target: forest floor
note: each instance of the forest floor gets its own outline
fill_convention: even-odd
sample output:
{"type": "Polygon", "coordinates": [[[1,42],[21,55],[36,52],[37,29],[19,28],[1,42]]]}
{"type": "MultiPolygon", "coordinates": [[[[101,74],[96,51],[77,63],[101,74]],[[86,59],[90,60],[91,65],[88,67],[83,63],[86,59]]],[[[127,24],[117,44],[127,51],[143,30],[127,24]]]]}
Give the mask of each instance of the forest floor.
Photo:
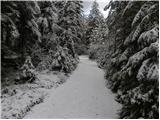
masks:
{"type": "MultiPolygon", "coordinates": [[[[6,119],[12,119],[23,118],[30,109],[34,106],[40,103],[50,94],[50,90],[54,91],[53,90],[62,84],[67,80],[68,76],[63,73],[57,72],[41,71],[43,72],[38,72],[37,75],[38,79],[37,79],[32,83],[28,83],[16,84],[13,82],[13,83],[6,86],[7,85],[1,84],[3,85],[1,89],[1,118],[6,119]]],[[[12,78],[16,75],[12,74],[9,74],[9,79],[11,79],[10,81],[14,81],[12,78]]],[[[15,72],[14,70],[13,72],[15,72]]]]}
{"type": "Polygon", "coordinates": [[[80,56],[80,62],[77,68],[70,77],[67,81],[67,82],[63,84],[55,90],[55,89],[51,90],[49,95],[47,99],[44,99],[43,103],[40,104],[33,107],[24,118],[89,118],[118,118],[117,112],[121,107],[121,105],[116,102],[114,98],[115,98],[115,95],[111,93],[111,92],[105,85],[105,81],[104,74],[103,70],[99,69],[97,66],[96,62],[92,61],[89,60],[87,56],[80,56]]]}

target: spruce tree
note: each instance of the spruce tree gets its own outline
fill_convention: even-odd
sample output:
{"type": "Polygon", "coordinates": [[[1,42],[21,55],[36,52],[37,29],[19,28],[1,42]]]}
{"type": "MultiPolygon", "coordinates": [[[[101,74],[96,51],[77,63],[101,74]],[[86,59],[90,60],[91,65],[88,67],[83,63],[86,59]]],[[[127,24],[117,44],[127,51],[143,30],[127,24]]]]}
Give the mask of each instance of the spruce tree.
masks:
{"type": "Polygon", "coordinates": [[[111,1],[110,4],[105,8],[111,8],[110,13],[107,19],[107,23],[109,27],[109,35],[107,40],[110,45],[108,47],[109,49],[105,52],[109,54],[109,57],[103,57],[106,61],[106,77],[110,86],[113,91],[118,93],[117,100],[119,102],[123,105],[120,114],[120,118],[159,118],[159,114],[158,109],[159,109],[158,90],[159,89],[158,82],[158,51],[159,53],[158,46],[158,36],[159,31],[158,26],[158,20],[159,16],[158,11],[158,7],[159,5],[157,1],[111,1]]]}
{"type": "Polygon", "coordinates": [[[81,16],[82,8],[82,1],[66,1],[68,2],[64,3],[64,10],[63,8],[60,12],[59,18],[59,22],[58,24],[62,29],[62,34],[59,36],[61,37],[60,40],[61,40],[60,44],[63,48],[63,46],[67,46],[68,50],[69,48],[69,53],[75,58],[76,58],[75,47],[74,49],[75,45],[75,41],[76,42],[82,37],[81,33],[82,29],[81,30],[82,26],[82,14],[81,16]]]}
{"type": "MultiPolygon", "coordinates": [[[[39,1],[38,4],[40,8],[41,12],[37,19],[37,25],[38,23],[39,30],[41,34],[41,42],[34,45],[32,54],[32,58],[36,67],[39,64],[44,64],[48,61],[52,61],[53,58],[52,57],[54,53],[55,53],[57,48],[56,49],[58,42],[58,38],[56,34],[57,25],[58,17],[57,13],[57,9],[54,4],[54,2],[50,1],[39,1]],[[40,63],[41,61],[42,63],[40,63]]],[[[49,64],[48,64],[42,69],[44,69],[48,68],[49,64]]]]}
{"type": "Polygon", "coordinates": [[[1,35],[2,35],[1,40],[2,50],[1,48],[2,56],[2,60],[3,60],[5,56],[10,55],[15,52],[15,46],[17,45],[16,43],[17,39],[15,39],[19,37],[19,32],[17,26],[18,19],[19,13],[19,12],[20,11],[16,10],[17,6],[15,3],[16,2],[6,2],[6,1],[1,3],[2,4],[1,23],[1,28],[2,26],[1,35]]]}
{"type": "Polygon", "coordinates": [[[38,66],[38,69],[45,69],[49,68],[51,70],[61,70],[67,72],[71,72],[75,67],[77,62],[77,58],[74,47],[75,47],[75,43],[76,41],[77,43],[81,36],[81,28],[82,24],[81,15],[81,10],[82,6],[81,5],[81,1],[57,1],[53,2],[45,2],[45,5],[43,2],[39,2],[42,14],[41,15],[38,20],[38,22],[42,35],[42,42],[41,47],[45,50],[46,54],[44,60],[41,61],[38,66]]]}
{"type": "Polygon", "coordinates": [[[95,1],[94,1],[91,8],[90,13],[87,19],[87,30],[85,36],[86,34],[86,39],[88,42],[87,41],[88,45],[90,43],[89,39],[91,34],[92,34],[94,28],[98,27],[101,23],[102,24],[104,19],[102,13],[100,12],[98,3],[95,1]]]}
{"type": "MultiPolygon", "coordinates": [[[[21,57],[23,63],[24,61],[26,52],[28,54],[30,54],[31,53],[30,48],[34,43],[40,41],[41,34],[40,33],[38,29],[38,26],[36,22],[36,14],[37,16],[40,12],[39,7],[37,4],[37,2],[31,2],[33,1],[28,2],[22,1],[6,1],[2,2],[2,29],[4,29],[4,31],[2,33],[2,42],[4,46],[8,46],[10,49],[11,47],[13,51],[19,54],[20,54],[20,50],[18,49],[21,49],[21,57]],[[6,32],[8,33],[5,33],[6,32]]],[[[4,48],[6,47],[2,47],[4,48]]]]}
{"type": "Polygon", "coordinates": [[[20,15],[18,28],[20,33],[19,41],[20,39],[19,48],[21,49],[22,61],[24,61],[26,55],[30,55],[32,53],[31,49],[33,45],[37,42],[41,42],[41,34],[38,27],[36,20],[36,17],[39,13],[40,15],[40,9],[37,3],[38,2],[32,1],[34,2],[30,1],[28,2],[26,1],[19,1],[16,3],[18,7],[17,9],[19,10],[19,17],[20,15]]]}

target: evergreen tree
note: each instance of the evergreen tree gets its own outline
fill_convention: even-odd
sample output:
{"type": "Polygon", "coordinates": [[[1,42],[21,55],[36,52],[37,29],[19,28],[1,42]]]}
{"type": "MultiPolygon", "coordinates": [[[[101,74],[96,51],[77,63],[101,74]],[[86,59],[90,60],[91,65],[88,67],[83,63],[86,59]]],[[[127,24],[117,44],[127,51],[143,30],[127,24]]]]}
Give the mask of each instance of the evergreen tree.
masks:
{"type": "Polygon", "coordinates": [[[13,51],[14,48],[13,48],[16,42],[15,38],[19,37],[19,32],[16,25],[18,21],[19,12],[20,11],[16,10],[17,6],[15,3],[16,2],[2,2],[2,6],[1,10],[2,8],[1,19],[2,17],[1,22],[2,28],[1,32],[2,36],[1,38],[2,44],[2,60],[4,56],[7,55],[7,49],[13,51]]]}
{"type": "Polygon", "coordinates": [[[98,25],[100,26],[94,28],[91,35],[90,36],[89,40],[91,43],[90,42],[89,57],[91,59],[100,59],[101,56],[104,56],[102,55],[106,53],[103,53],[103,52],[106,47],[105,42],[106,44],[106,38],[108,35],[108,28],[105,22],[102,23],[98,25]]]}
{"type": "Polygon", "coordinates": [[[82,30],[82,13],[81,15],[82,9],[82,1],[66,1],[68,2],[64,3],[64,9],[61,10],[59,16],[59,21],[58,25],[62,28],[62,32],[60,36],[61,37],[60,40],[61,40],[60,44],[63,48],[63,46],[67,46],[68,50],[69,48],[69,52],[75,59],[76,55],[74,46],[75,48],[75,42],[78,42],[82,36],[81,34],[82,30]]]}
{"type": "Polygon", "coordinates": [[[120,114],[120,118],[158,118],[159,114],[158,109],[159,109],[158,90],[159,89],[158,82],[158,35],[159,31],[158,24],[158,20],[159,16],[158,11],[158,7],[159,5],[157,1],[111,1],[109,5],[105,8],[111,8],[109,15],[107,19],[107,23],[109,27],[109,31],[108,42],[109,43],[108,50],[106,48],[106,53],[108,53],[109,57],[104,56],[103,60],[106,60],[106,76],[107,80],[109,80],[109,84],[111,88],[114,92],[118,92],[117,101],[123,105],[120,114]]]}
{"type": "Polygon", "coordinates": [[[92,30],[97,27],[101,24],[103,23],[104,19],[102,13],[100,12],[98,3],[95,1],[94,1],[92,5],[92,7],[90,11],[90,13],[87,19],[87,30],[85,36],[86,34],[86,40],[88,45],[90,43],[89,39],[91,34],[92,34],[92,30]]]}
{"type": "Polygon", "coordinates": [[[54,4],[54,2],[49,1],[45,1],[43,2],[39,2],[40,7],[41,11],[41,14],[38,19],[37,22],[39,26],[41,34],[42,34],[42,38],[41,47],[44,47],[47,51],[51,50],[51,49],[55,51],[55,50],[57,43],[58,39],[57,41],[57,34],[56,36],[57,29],[56,31],[57,27],[58,17],[57,13],[57,9],[54,4]]]}
{"type": "Polygon", "coordinates": [[[31,49],[33,45],[37,42],[41,42],[41,33],[39,31],[38,24],[37,26],[36,19],[36,15],[40,14],[40,9],[37,3],[38,2],[33,1],[32,3],[32,1],[28,2],[24,1],[22,1],[15,3],[17,4],[20,16],[19,20],[18,27],[20,34],[19,41],[20,39],[19,48],[20,49],[21,49],[22,60],[24,61],[25,55],[26,57],[25,53],[26,54],[30,55],[32,53],[31,49]]]}
{"type": "Polygon", "coordinates": [[[77,62],[77,58],[74,47],[75,47],[75,42],[76,42],[80,39],[81,35],[81,28],[82,24],[81,17],[81,10],[82,6],[81,5],[81,1],[57,1],[53,2],[44,2],[46,3],[40,2],[40,5],[42,10],[42,14],[40,18],[38,20],[43,36],[42,43],[42,47],[45,49],[46,53],[44,60],[40,63],[38,68],[40,69],[44,69],[48,68],[53,70],[58,69],[56,70],[61,70],[67,72],[71,72],[75,67],[77,62]]]}
{"type": "MultiPolygon", "coordinates": [[[[54,2],[48,1],[43,1],[45,2],[39,1],[38,4],[40,8],[41,12],[42,13],[38,16],[36,21],[38,25],[40,33],[41,33],[41,42],[39,43],[34,44],[34,47],[32,49],[32,59],[35,66],[38,66],[42,60],[44,65],[47,61],[51,61],[52,57],[55,52],[57,48],[56,49],[58,42],[58,38],[56,34],[58,16],[57,13],[57,9],[54,4],[54,2]],[[46,56],[50,56],[49,58],[46,56]]],[[[48,64],[42,69],[47,69],[47,65],[48,66],[50,65],[48,64]]]]}
{"type": "Polygon", "coordinates": [[[90,13],[88,17],[88,26],[90,27],[94,27],[92,28],[98,27],[99,23],[100,25],[102,21],[103,23],[103,16],[99,9],[99,6],[97,2],[95,0],[92,5],[92,7],[90,11],[90,13]]]}
{"type": "MultiPolygon", "coordinates": [[[[31,1],[27,2],[23,1],[3,1],[2,4],[2,20],[1,18],[2,26],[2,31],[3,29],[2,36],[2,75],[6,76],[6,72],[8,75],[8,72],[11,66],[14,69],[20,68],[24,62],[25,58],[29,55],[30,56],[32,52],[30,48],[37,42],[40,42],[40,39],[41,35],[38,29],[38,26],[36,22],[36,17],[40,12],[37,2],[31,1]]],[[[27,82],[28,76],[24,76],[27,82]]],[[[34,76],[34,72],[32,75],[34,76]]]]}
{"type": "MultiPolygon", "coordinates": [[[[33,64],[36,68],[38,70],[46,69],[55,70],[58,65],[58,70],[61,70],[65,72],[69,72],[73,71],[79,61],[74,49],[75,43],[83,37],[81,33],[83,24],[82,17],[82,1],[46,1],[42,2],[30,1],[3,1],[2,4],[2,30],[3,28],[2,35],[2,58],[6,58],[6,54],[7,55],[12,58],[11,54],[17,56],[20,54],[21,65],[26,61],[25,58],[31,57],[30,62],[33,62],[33,64]]],[[[3,63],[7,62],[3,59],[3,63]]],[[[10,65],[7,63],[8,67],[10,65]]]]}
{"type": "MultiPolygon", "coordinates": [[[[40,42],[40,37],[41,35],[38,29],[37,23],[35,22],[36,20],[36,15],[40,13],[39,7],[37,4],[37,2],[31,2],[15,1],[11,2],[9,1],[5,1],[3,2],[2,3],[2,30],[3,28],[2,37],[2,45],[8,47],[8,51],[10,49],[18,54],[19,54],[20,50],[18,49],[21,49],[21,53],[22,57],[21,56],[22,61],[24,61],[25,53],[27,53],[28,50],[30,50],[29,46],[31,47],[33,44],[39,40],[40,42]],[[24,9],[25,7],[25,11],[24,9]]],[[[6,47],[2,47],[2,53],[5,53],[6,51],[3,52],[3,48],[6,49],[4,48],[6,47]]]]}

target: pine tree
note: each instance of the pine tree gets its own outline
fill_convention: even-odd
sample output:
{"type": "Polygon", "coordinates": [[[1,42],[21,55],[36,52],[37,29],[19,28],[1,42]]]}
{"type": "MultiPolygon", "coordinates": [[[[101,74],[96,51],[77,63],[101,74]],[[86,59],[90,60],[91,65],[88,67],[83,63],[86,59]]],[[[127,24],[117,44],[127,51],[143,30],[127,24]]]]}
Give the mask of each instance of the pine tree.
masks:
{"type": "Polygon", "coordinates": [[[19,12],[20,11],[16,10],[17,6],[15,3],[16,2],[3,2],[1,3],[2,5],[1,22],[2,27],[1,34],[2,35],[1,39],[2,45],[1,43],[2,47],[1,51],[2,53],[2,61],[4,62],[6,61],[3,61],[4,57],[12,54],[15,53],[14,49],[16,45],[15,46],[16,42],[16,38],[20,37],[19,36],[19,32],[16,25],[18,21],[19,12]]]}
{"type": "Polygon", "coordinates": [[[106,51],[110,56],[104,58],[109,65],[106,65],[106,77],[108,81],[109,79],[109,84],[111,88],[114,92],[118,92],[117,100],[123,105],[122,109],[120,113],[120,118],[158,118],[159,114],[158,109],[159,109],[158,92],[159,87],[158,84],[158,40],[159,35],[158,20],[159,17],[158,12],[158,6],[159,6],[157,1],[132,1],[128,2],[120,1],[111,1],[109,5],[105,8],[111,8],[109,15],[107,19],[107,23],[109,27],[109,32],[108,41],[110,45],[108,48],[111,48],[110,51],[106,51]]]}
{"type": "MultiPolygon", "coordinates": [[[[43,1],[45,2],[39,1],[38,4],[40,7],[41,13],[38,17],[37,19],[37,23],[39,27],[39,31],[41,32],[41,42],[39,44],[35,44],[35,47],[33,49],[32,57],[36,66],[38,66],[38,64],[45,64],[47,65],[42,65],[45,66],[43,69],[47,69],[51,63],[48,61],[52,61],[53,57],[52,59],[53,54],[55,54],[57,48],[58,42],[58,37],[56,33],[58,28],[57,23],[58,20],[57,9],[55,6],[54,2],[50,1],[43,1]],[[40,63],[41,62],[43,63],[40,63]]],[[[38,67],[42,68],[42,67],[41,65],[38,67]]]]}
{"type": "Polygon", "coordinates": [[[58,20],[57,9],[54,4],[54,3],[49,1],[45,1],[43,2],[39,2],[40,7],[41,11],[41,14],[37,20],[37,22],[39,26],[40,31],[42,35],[42,39],[41,46],[45,48],[45,49],[49,51],[50,49],[51,51],[51,49],[55,51],[55,50],[57,43],[57,37],[56,33],[57,25],[58,20]]]}
{"type": "Polygon", "coordinates": [[[108,28],[105,22],[102,23],[98,25],[100,26],[94,28],[92,31],[92,35],[91,33],[89,40],[91,43],[90,42],[89,57],[91,59],[100,59],[104,53],[103,52],[106,47],[105,45],[106,39],[106,38],[108,35],[108,28]]]}
{"type": "MultiPolygon", "coordinates": [[[[23,62],[24,60],[25,54],[26,54],[28,50],[30,50],[29,46],[31,47],[35,42],[39,40],[40,42],[40,37],[41,35],[38,29],[38,26],[36,22],[36,15],[40,13],[39,7],[37,4],[37,2],[33,2],[15,1],[11,2],[9,1],[6,1],[2,2],[2,30],[3,28],[2,37],[3,48],[9,47],[6,49],[11,49],[18,54],[20,54],[19,51],[20,53],[19,49],[21,49],[21,53],[22,57],[21,58],[23,62]]],[[[4,49],[4,52],[3,53],[6,51],[4,49]]],[[[28,54],[30,54],[29,52],[28,54]]],[[[3,52],[3,49],[2,50],[3,52]]]]}
{"type": "Polygon", "coordinates": [[[89,39],[91,34],[92,34],[93,31],[92,30],[97,27],[101,24],[103,23],[104,19],[102,13],[100,12],[98,3],[95,1],[94,1],[92,5],[92,7],[90,11],[90,13],[87,19],[87,30],[85,36],[86,34],[86,39],[88,42],[89,43],[90,43],[89,39]]]}
{"type": "Polygon", "coordinates": [[[46,69],[63,71],[66,72],[71,72],[76,66],[77,62],[77,58],[74,47],[75,47],[75,42],[77,42],[81,36],[81,28],[82,24],[81,17],[81,10],[82,6],[81,5],[81,1],[56,1],[54,2],[43,2],[39,2],[42,13],[38,20],[38,22],[42,35],[42,42],[41,47],[46,50],[45,51],[44,59],[39,63],[38,68],[40,70],[46,69]]]}
{"type": "Polygon", "coordinates": [[[16,3],[18,7],[17,9],[19,10],[19,17],[20,15],[18,28],[20,33],[20,37],[19,39],[20,41],[19,46],[20,44],[19,48],[21,49],[22,61],[24,61],[26,55],[25,54],[31,55],[30,54],[32,53],[31,49],[33,45],[37,42],[41,42],[41,33],[39,31],[38,24],[37,26],[36,19],[36,15],[40,14],[40,9],[37,3],[38,2],[33,1],[32,3],[32,1],[28,2],[24,1],[21,1],[16,3]]]}
{"type": "MultiPolygon", "coordinates": [[[[4,75],[7,73],[8,69],[8,67],[16,68],[16,69],[23,65],[26,55],[28,55],[30,56],[32,51],[31,51],[30,47],[32,47],[36,42],[40,41],[41,34],[40,33],[38,29],[38,26],[36,22],[36,17],[40,12],[37,2],[31,1],[27,2],[23,1],[3,1],[2,4],[2,20],[1,18],[3,32],[2,33],[2,60],[3,70],[2,70],[4,75]],[[21,53],[21,57],[20,55],[21,53]]],[[[28,79],[28,76],[26,76],[24,77],[28,79]]]]}
{"type": "Polygon", "coordinates": [[[60,45],[62,46],[66,45],[69,49],[69,53],[75,58],[75,42],[78,42],[82,36],[81,34],[82,28],[82,13],[81,15],[82,9],[82,1],[66,1],[68,2],[64,3],[64,10],[63,8],[60,12],[59,19],[59,23],[58,23],[60,27],[62,27],[64,29],[61,35],[60,34],[61,38],[61,42],[60,45]]]}

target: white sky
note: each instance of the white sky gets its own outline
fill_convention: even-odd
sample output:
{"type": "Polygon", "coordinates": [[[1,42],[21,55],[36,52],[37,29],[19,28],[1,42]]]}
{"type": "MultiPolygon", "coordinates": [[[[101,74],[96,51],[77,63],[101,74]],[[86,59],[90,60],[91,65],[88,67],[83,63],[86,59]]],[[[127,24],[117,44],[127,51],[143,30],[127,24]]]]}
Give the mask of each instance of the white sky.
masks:
{"type": "MultiPolygon", "coordinates": [[[[105,11],[104,12],[104,7],[111,1],[109,0],[96,0],[96,1],[99,5],[99,9],[104,16],[106,18],[108,15],[109,10],[105,11]]],[[[83,1],[84,8],[83,8],[85,16],[86,14],[87,16],[90,12],[91,7],[94,0],[83,0],[84,2],[83,1]]]]}

